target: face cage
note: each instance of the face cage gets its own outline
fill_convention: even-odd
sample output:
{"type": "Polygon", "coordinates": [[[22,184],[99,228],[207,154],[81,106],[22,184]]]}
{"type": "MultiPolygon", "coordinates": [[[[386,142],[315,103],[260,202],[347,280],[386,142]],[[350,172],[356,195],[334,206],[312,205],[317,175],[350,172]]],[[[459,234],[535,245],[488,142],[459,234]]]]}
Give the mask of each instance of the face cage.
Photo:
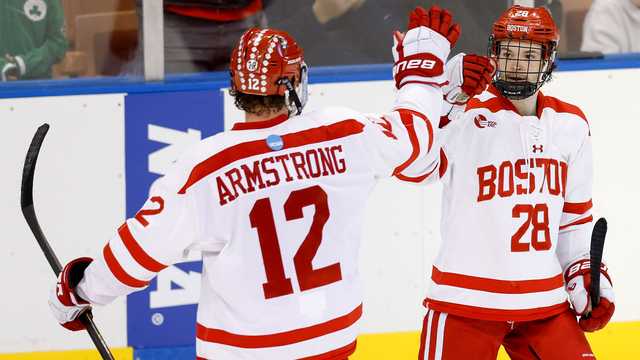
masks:
{"type": "Polygon", "coordinates": [[[514,45],[511,44],[512,39],[496,40],[491,36],[489,43],[488,55],[496,60],[498,65],[493,80],[494,86],[506,97],[514,100],[525,99],[535,94],[538,89],[545,83],[550,80],[556,53],[555,44],[542,45],[542,53],[540,59],[529,59],[521,58],[520,54],[533,49],[533,43],[524,46],[514,45]],[[500,56],[500,49],[503,45],[507,46],[511,49],[517,49],[517,53],[512,58],[507,59],[500,56]],[[528,82],[530,74],[535,74],[537,79],[536,83],[528,82]],[[521,78],[524,80],[509,80],[508,77],[514,77],[521,78]],[[502,72],[500,64],[504,61],[504,69],[502,72]],[[514,68],[516,71],[509,71],[510,68],[514,68]],[[540,71],[533,71],[533,69],[540,69],[540,71]]]}

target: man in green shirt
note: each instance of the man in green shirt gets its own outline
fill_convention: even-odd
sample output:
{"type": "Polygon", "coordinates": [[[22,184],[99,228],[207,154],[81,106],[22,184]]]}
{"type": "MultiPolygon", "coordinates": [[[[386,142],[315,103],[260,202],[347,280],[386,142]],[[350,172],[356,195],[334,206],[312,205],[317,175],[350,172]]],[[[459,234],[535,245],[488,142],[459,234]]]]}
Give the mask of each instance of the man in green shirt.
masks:
{"type": "Polygon", "coordinates": [[[64,15],[60,0],[1,0],[0,5],[0,76],[2,81],[22,79],[34,79],[51,78],[51,67],[62,59],[67,48],[67,41],[64,35],[64,15]]]}

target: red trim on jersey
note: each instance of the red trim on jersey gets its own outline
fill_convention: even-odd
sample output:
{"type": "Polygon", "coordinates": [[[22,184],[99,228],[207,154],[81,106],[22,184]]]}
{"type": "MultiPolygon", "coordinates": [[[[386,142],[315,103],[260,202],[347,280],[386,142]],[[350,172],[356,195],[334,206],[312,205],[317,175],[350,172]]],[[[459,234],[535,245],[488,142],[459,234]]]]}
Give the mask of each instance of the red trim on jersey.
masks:
{"type": "Polygon", "coordinates": [[[571,203],[565,202],[563,208],[563,212],[567,213],[576,214],[580,215],[585,213],[592,208],[592,200],[590,199],[589,201],[581,203],[571,203]]]}
{"type": "Polygon", "coordinates": [[[394,175],[397,179],[408,182],[419,183],[423,181],[433,174],[438,168],[437,166],[430,171],[423,175],[415,177],[411,177],[400,174],[396,174],[394,175]]]}
{"type": "Polygon", "coordinates": [[[109,269],[116,278],[123,284],[131,287],[140,288],[147,286],[149,283],[149,281],[145,281],[139,280],[129,275],[122,267],[118,261],[115,257],[110,247],[110,244],[107,244],[103,250],[103,255],[106,263],[109,269]]]}
{"type": "Polygon", "coordinates": [[[413,125],[413,117],[415,116],[423,120],[426,124],[429,138],[427,152],[430,151],[433,144],[433,130],[432,126],[424,114],[408,109],[396,109],[400,115],[401,121],[407,131],[412,147],[412,152],[409,158],[405,162],[401,164],[393,171],[393,175],[401,180],[415,182],[420,182],[428,177],[433,171],[418,177],[409,177],[401,174],[401,172],[411,165],[418,157],[420,155],[421,149],[417,134],[413,125]]]}
{"type": "Polygon", "coordinates": [[[234,124],[231,130],[237,130],[258,129],[262,129],[272,127],[284,122],[290,117],[286,114],[283,114],[276,117],[267,120],[250,122],[239,122],[234,124]]]}
{"type": "Polygon", "coordinates": [[[118,233],[123,243],[135,261],[147,270],[156,273],[166,268],[168,266],[159,262],[154,259],[146,252],[144,250],[135,239],[131,233],[127,223],[126,222],[118,229],[118,233]]]}
{"type": "Polygon", "coordinates": [[[562,273],[552,277],[543,279],[527,280],[512,280],[514,281],[493,279],[446,272],[442,272],[433,265],[431,278],[436,284],[494,293],[507,294],[522,294],[554,290],[564,286],[563,277],[562,273]]]}
{"type": "Polygon", "coordinates": [[[435,300],[428,298],[424,300],[423,305],[429,309],[464,317],[476,319],[495,321],[527,321],[540,319],[556,315],[565,311],[569,308],[568,302],[565,302],[551,306],[526,309],[497,309],[458,304],[435,300]]]}
{"type": "MultiPolygon", "coordinates": [[[[435,82],[424,81],[414,80],[408,80],[410,81],[403,82],[402,81],[398,88],[398,85],[396,85],[398,89],[399,89],[408,84],[409,84],[432,85],[440,87],[444,86],[450,83],[448,82],[450,81],[439,82],[441,83],[435,82]]],[[[413,74],[416,76],[420,76],[422,74],[413,74]]],[[[407,74],[410,75],[412,74],[407,74]]]]}
{"type": "Polygon", "coordinates": [[[540,117],[542,112],[545,108],[549,108],[553,109],[556,113],[569,113],[577,116],[583,119],[588,125],[588,121],[585,115],[580,108],[576,106],[562,101],[554,97],[543,95],[541,91],[538,95],[537,116],[540,117]]]}
{"type": "Polygon", "coordinates": [[[362,303],[348,314],[347,314],[323,323],[284,332],[265,335],[245,335],[235,334],[219,329],[208,328],[199,323],[197,325],[196,336],[199,340],[209,342],[216,343],[243,348],[263,348],[288,345],[323,336],[347,328],[355,323],[362,316],[362,303]]]}
{"type": "Polygon", "coordinates": [[[448,160],[445,153],[443,149],[441,149],[440,152],[440,156],[439,173],[439,177],[442,178],[446,173],[447,168],[448,170],[448,160]]]}
{"type": "Polygon", "coordinates": [[[419,141],[415,129],[413,125],[413,117],[410,112],[406,111],[399,110],[401,121],[405,128],[408,134],[412,147],[412,152],[409,158],[405,162],[401,164],[394,170],[393,174],[396,175],[408,167],[417,158],[420,153],[420,148],[419,141]]]}
{"type": "MultiPolygon", "coordinates": [[[[348,356],[352,355],[355,352],[356,348],[357,341],[353,341],[353,342],[343,347],[321,354],[303,358],[297,360],[346,360],[348,356]]],[[[197,356],[195,360],[209,360],[205,358],[197,356]]]]}
{"type": "Polygon", "coordinates": [[[564,225],[560,226],[559,229],[559,230],[563,230],[570,226],[579,225],[591,222],[593,221],[593,217],[594,216],[590,215],[588,217],[574,221],[574,222],[564,225]]]}
{"type": "Polygon", "coordinates": [[[186,16],[208,20],[224,22],[229,21],[236,21],[241,20],[250,16],[257,12],[262,10],[262,0],[255,0],[254,2],[245,8],[237,10],[210,9],[199,7],[191,7],[175,5],[167,5],[166,8],[167,11],[181,15],[186,16]]]}
{"type": "Polygon", "coordinates": [[[465,111],[473,109],[484,108],[494,113],[495,113],[501,110],[514,111],[512,112],[519,113],[513,104],[513,103],[506,98],[496,89],[494,85],[490,85],[487,90],[489,92],[495,96],[485,101],[482,101],[476,97],[471,98],[468,102],[465,111]]]}
{"type": "Polygon", "coordinates": [[[353,342],[343,347],[321,354],[308,357],[301,358],[297,360],[346,360],[348,356],[354,353],[356,349],[356,345],[357,341],[353,341],[353,342]]]}
{"type": "Polygon", "coordinates": [[[427,127],[429,136],[428,147],[427,151],[430,151],[432,147],[433,143],[433,128],[430,121],[428,119],[425,114],[409,109],[398,109],[398,111],[403,112],[408,112],[413,115],[418,117],[424,121],[427,127]]]}
{"type": "MultiPolygon", "coordinates": [[[[253,156],[269,153],[273,151],[267,144],[266,140],[262,139],[238,144],[228,147],[217,153],[195,166],[192,170],[187,181],[179,191],[178,194],[184,194],[188,188],[212,173],[234,162],[253,156]]],[[[356,120],[351,119],[338,122],[333,124],[282,135],[282,139],[284,145],[283,149],[288,149],[346,137],[357,134],[362,132],[364,125],[356,120]]]]}

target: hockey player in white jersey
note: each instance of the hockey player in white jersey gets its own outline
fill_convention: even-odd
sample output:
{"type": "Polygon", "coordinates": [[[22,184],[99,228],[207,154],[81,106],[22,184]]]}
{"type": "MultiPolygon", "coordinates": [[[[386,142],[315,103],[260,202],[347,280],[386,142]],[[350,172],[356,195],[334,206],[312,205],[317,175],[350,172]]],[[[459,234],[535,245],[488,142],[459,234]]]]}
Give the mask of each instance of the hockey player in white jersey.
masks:
{"type": "MultiPolygon", "coordinates": [[[[502,344],[512,359],[528,359],[561,360],[595,358],[583,332],[604,328],[614,312],[614,294],[606,266],[601,267],[600,303],[593,308],[589,298],[589,242],[592,225],[592,155],[589,122],[578,107],[541,93],[540,88],[551,76],[559,37],[558,31],[547,9],[512,6],[494,23],[490,40],[490,57],[497,63],[497,71],[492,84],[487,91],[471,99],[465,107],[453,106],[444,122],[447,139],[443,148],[439,174],[444,185],[441,223],[442,245],[432,268],[430,285],[425,302],[427,309],[421,339],[420,359],[465,359],[484,360],[495,359],[502,344]]],[[[451,59],[449,66],[461,61],[460,56],[451,59]]]]}
{"type": "Polygon", "coordinates": [[[407,34],[396,33],[394,78],[398,89],[393,111],[381,116],[369,116],[344,108],[332,108],[301,114],[307,98],[307,71],[301,47],[287,33],[271,29],[251,29],[242,36],[230,59],[232,92],[237,106],[245,111],[247,121],[236,123],[232,130],[204,140],[181,157],[173,169],[152,189],[148,200],[135,217],[125,221],[97,257],[76,259],[65,265],[49,302],[60,324],[71,329],[83,328],[76,318],[91,305],[102,305],[147,286],[156,273],[179,260],[187,249],[203,251],[202,287],[197,316],[196,347],[198,359],[346,359],[355,349],[362,308],[362,292],[358,269],[358,254],[367,197],[378,179],[393,176],[415,179],[437,170],[438,156],[433,132],[440,115],[443,95],[440,86],[446,82],[443,64],[461,32],[448,12],[434,7],[427,12],[420,8],[411,13],[407,34]]]}

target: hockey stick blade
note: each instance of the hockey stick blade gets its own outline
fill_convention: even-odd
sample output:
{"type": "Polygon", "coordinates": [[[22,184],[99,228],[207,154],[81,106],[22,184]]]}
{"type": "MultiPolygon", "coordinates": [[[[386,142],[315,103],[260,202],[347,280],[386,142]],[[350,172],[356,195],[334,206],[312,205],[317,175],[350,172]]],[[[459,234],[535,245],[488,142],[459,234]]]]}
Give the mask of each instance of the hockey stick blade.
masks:
{"type": "MultiPolygon", "coordinates": [[[[33,198],[33,184],[37,159],[45,137],[49,129],[49,124],[43,124],[37,130],[32,140],[27,153],[23,169],[21,188],[21,208],[26,221],[40,247],[56,276],[61,272],[62,268],[60,263],[56,255],[50,246],[40,226],[35,213],[33,198]]],[[[90,310],[80,315],[79,319],[85,326],[90,336],[98,351],[104,360],[113,360],[115,359],[98,329],[93,321],[90,310]]]]}
{"type": "Polygon", "coordinates": [[[607,222],[605,218],[598,219],[593,228],[591,239],[590,252],[590,272],[591,276],[590,293],[593,308],[598,305],[600,300],[600,269],[602,261],[603,251],[607,229],[607,222]]]}

